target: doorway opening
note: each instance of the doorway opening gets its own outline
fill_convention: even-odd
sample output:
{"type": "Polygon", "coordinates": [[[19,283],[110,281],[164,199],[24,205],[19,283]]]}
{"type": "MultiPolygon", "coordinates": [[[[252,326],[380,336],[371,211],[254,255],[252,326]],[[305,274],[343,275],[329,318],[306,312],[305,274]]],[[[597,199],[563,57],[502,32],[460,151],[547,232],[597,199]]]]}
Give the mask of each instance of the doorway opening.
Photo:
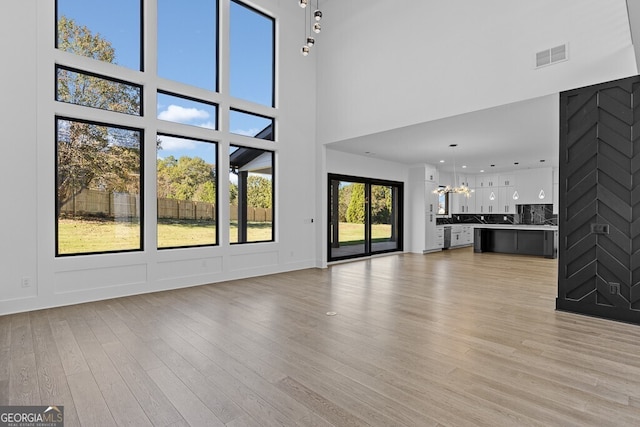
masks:
{"type": "Polygon", "coordinates": [[[329,174],[329,185],[328,216],[329,220],[328,235],[328,260],[333,261],[368,256],[388,252],[403,251],[403,226],[402,222],[403,190],[403,183],[399,182],[341,175],[329,174]]]}

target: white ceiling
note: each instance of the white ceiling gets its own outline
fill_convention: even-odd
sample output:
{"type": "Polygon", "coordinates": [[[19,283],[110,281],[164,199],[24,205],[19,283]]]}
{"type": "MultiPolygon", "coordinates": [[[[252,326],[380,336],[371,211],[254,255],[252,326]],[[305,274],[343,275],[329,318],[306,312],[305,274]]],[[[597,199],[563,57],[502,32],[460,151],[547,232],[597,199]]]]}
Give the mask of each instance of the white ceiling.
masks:
{"type": "Polygon", "coordinates": [[[358,0],[354,2],[328,2],[319,65],[320,140],[327,148],[412,165],[423,163],[433,164],[444,170],[451,170],[454,155],[458,173],[465,164],[469,173],[557,165],[559,152],[559,92],[637,74],[638,43],[631,45],[640,31],[640,0],[630,0],[631,8],[625,0],[539,0],[535,2],[514,3],[503,0],[490,0],[479,5],[475,0],[459,0],[455,5],[450,2],[418,2],[403,0],[397,6],[385,0],[358,0]],[[533,67],[535,52],[562,43],[569,44],[569,60],[540,70],[533,67]],[[419,44],[405,42],[419,33],[419,44]],[[459,144],[454,150],[449,144],[459,144]],[[385,29],[371,32],[371,28],[385,29]]]}
{"type": "Polygon", "coordinates": [[[407,164],[430,163],[437,165],[439,169],[450,170],[455,162],[457,171],[461,171],[463,165],[467,166],[466,172],[473,173],[496,171],[558,165],[559,119],[558,95],[550,95],[542,97],[423,123],[328,144],[327,147],[331,149],[379,158],[407,164]],[[459,144],[454,149],[449,144],[459,144]]]}

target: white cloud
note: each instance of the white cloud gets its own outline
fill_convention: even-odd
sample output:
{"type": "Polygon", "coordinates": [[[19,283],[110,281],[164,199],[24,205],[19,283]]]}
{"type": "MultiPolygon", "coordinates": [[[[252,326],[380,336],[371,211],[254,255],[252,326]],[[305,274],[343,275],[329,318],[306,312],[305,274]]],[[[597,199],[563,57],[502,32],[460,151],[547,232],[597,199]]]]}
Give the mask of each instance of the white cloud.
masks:
{"type": "Polygon", "coordinates": [[[162,111],[158,116],[159,119],[173,122],[182,123],[187,123],[195,119],[204,120],[208,119],[210,115],[207,111],[194,108],[187,108],[176,105],[169,105],[166,110],[162,111]]]}
{"type": "Polygon", "coordinates": [[[202,123],[196,125],[196,126],[209,129],[215,130],[216,128],[215,122],[209,121],[202,123]]]}
{"type": "Polygon", "coordinates": [[[262,129],[248,129],[246,130],[240,129],[236,130],[232,130],[231,133],[240,135],[253,137],[258,134],[261,130],[262,129]]]}
{"type": "Polygon", "coordinates": [[[188,139],[178,138],[162,135],[158,136],[161,141],[161,145],[162,149],[160,152],[167,151],[181,151],[192,150],[196,148],[196,142],[188,139]]]}

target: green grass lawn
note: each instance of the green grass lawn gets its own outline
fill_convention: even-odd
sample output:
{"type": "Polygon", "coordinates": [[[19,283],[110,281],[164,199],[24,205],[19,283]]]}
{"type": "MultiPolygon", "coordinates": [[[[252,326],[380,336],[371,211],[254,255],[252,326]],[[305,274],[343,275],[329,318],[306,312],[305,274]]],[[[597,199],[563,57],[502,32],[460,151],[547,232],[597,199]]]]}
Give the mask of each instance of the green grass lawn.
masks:
{"type": "Polygon", "coordinates": [[[138,223],[106,221],[102,220],[81,220],[61,219],[58,223],[58,254],[68,254],[111,251],[118,250],[134,250],[140,248],[140,228],[138,223]]]}
{"type": "MultiPolygon", "coordinates": [[[[133,250],[140,249],[140,228],[138,223],[120,222],[115,222],[111,220],[87,219],[61,219],[58,224],[59,254],[69,254],[133,250]]],[[[158,246],[161,248],[186,246],[209,245],[216,243],[216,223],[211,221],[163,220],[158,225],[158,246]]],[[[247,233],[248,241],[269,241],[272,237],[272,223],[253,223],[249,222],[247,233]]],[[[231,243],[237,242],[237,222],[231,222],[229,231],[231,243]]]]}
{"type": "MultiPolygon", "coordinates": [[[[364,224],[360,224],[340,222],[339,225],[339,241],[341,245],[360,244],[364,243],[364,224]]],[[[371,228],[371,238],[372,242],[388,241],[391,236],[391,224],[373,224],[371,228]]]]}
{"type": "MultiPolygon", "coordinates": [[[[135,250],[140,248],[140,228],[138,223],[122,222],[94,219],[61,219],[58,224],[59,254],[68,254],[135,250]]],[[[211,221],[163,220],[158,224],[158,246],[162,248],[188,246],[209,245],[216,243],[216,223],[211,221]]],[[[340,223],[339,227],[340,245],[361,244],[364,240],[364,224],[340,223]]],[[[248,223],[248,241],[271,241],[272,223],[248,223]]],[[[391,226],[387,224],[373,224],[372,229],[372,241],[377,242],[389,240],[391,235],[391,226]]],[[[231,222],[229,231],[231,244],[237,242],[237,222],[231,222]]]]}

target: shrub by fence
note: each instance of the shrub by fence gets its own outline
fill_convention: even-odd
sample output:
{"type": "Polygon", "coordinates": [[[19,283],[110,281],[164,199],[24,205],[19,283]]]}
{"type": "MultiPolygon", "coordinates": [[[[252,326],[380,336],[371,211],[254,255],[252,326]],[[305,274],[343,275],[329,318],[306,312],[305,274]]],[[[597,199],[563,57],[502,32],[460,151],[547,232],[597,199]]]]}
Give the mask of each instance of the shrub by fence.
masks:
{"type": "MultiPolygon", "coordinates": [[[[115,218],[125,218],[140,217],[140,202],[138,194],[108,192],[97,190],[85,189],[62,205],[60,213],[69,216],[97,216],[115,218]]],[[[215,204],[204,202],[157,198],[158,218],[167,219],[204,220],[215,221],[216,208],[215,204]]],[[[273,222],[272,209],[247,207],[247,220],[251,222],[273,222]]],[[[230,220],[237,221],[238,217],[238,205],[232,205],[229,210],[230,220]]]]}

